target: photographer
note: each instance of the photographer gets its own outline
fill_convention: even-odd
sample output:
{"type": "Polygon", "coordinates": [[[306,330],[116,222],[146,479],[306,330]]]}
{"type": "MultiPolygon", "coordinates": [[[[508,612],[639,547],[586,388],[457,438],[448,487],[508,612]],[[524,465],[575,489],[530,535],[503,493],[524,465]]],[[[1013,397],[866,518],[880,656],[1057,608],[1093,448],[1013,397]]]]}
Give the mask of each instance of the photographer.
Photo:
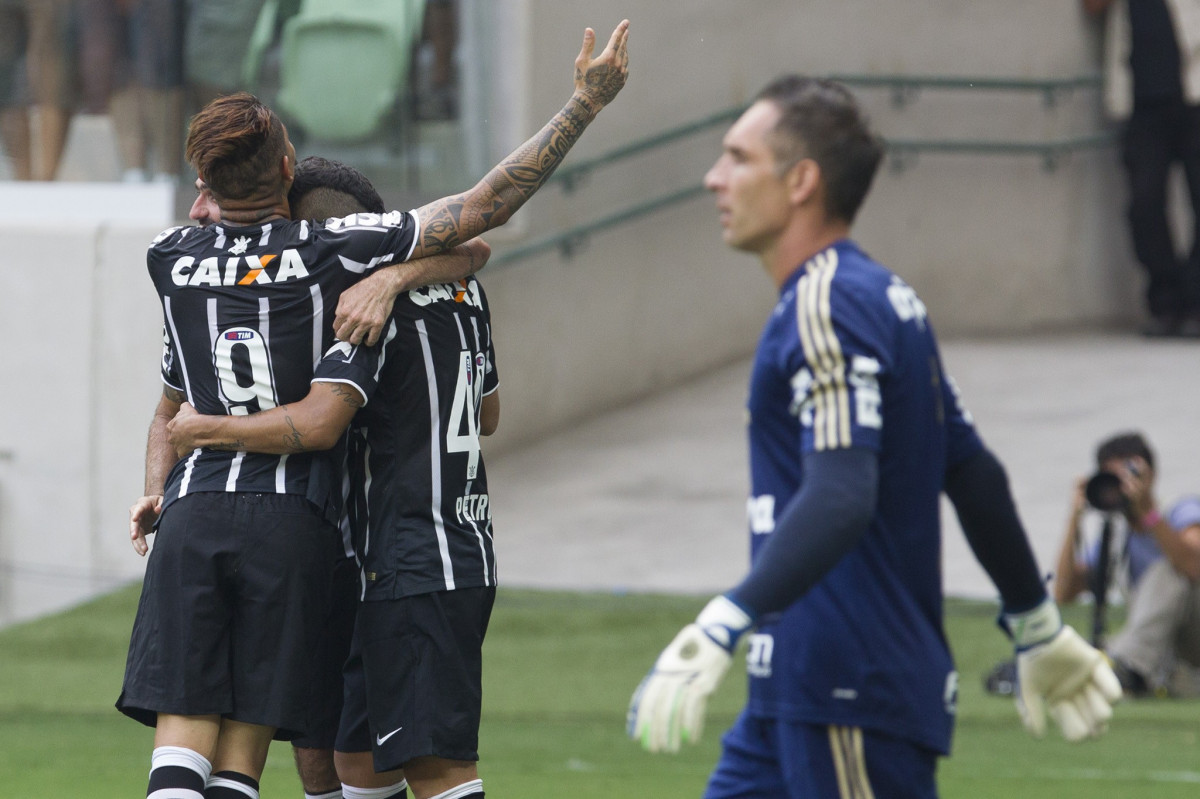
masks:
{"type": "Polygon", "coordinates": [[[1101,443],[1096,451],[1097,475],[1077,481],[1068,527],[1058,558],[1055,598],[1060,604],[1071,601],[1085,591],[1101,596],[1107,585],[1095,585],[1101,557],[1099,540],[1084,544],[1081,524],[1088,513],[1108,513],[1119,547],[1114,546],[1107,575],[1121,575],[1127,589],[1127,622],[1106,648],[1127,695],[1200,696],[1200,497],[1187,497],[1162,514],[1154,493],[1155,473],[1153,452],[1140,433],[1124,433],[1101,443]]]}

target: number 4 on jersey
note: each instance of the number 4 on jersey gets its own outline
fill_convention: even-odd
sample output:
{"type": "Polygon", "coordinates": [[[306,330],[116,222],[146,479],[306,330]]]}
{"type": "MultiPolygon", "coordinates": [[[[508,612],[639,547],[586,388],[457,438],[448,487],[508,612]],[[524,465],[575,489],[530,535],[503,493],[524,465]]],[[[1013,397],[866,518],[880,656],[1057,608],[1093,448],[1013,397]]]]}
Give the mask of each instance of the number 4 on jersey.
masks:
{"type": "Polygon", "coordinates": [[[447,431],[446,448],[448,453],[468,452],[467,479],[476,479],[480,452],[477,412],[481,399],[485,358],[482,353],[476,354],[463,350],[460,357],[460,366],[451,410],[450,423],[447,431]]]}

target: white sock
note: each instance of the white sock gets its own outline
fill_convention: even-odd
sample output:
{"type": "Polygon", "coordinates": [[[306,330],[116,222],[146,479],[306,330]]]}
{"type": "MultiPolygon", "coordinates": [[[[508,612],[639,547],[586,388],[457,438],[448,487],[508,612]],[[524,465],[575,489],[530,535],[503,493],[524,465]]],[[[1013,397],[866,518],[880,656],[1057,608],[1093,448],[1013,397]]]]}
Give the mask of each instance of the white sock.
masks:
{"type": "Polygon", "coordinates": [[[147,791],[147,799],[203,799],[203,787],[211,773],[211,763],[198,752],[184,747],[168,746],[160,746],[153,749],[149,783],[147,791]]]}
{"type": "Polygon", "coordinates": [[[344,799],[344,793],[340,787],[336,790],[319,794],[312,794],[305,792],[305,799],[344,799]]]}
{"type": "Polygon", "coordinates": [[[476,793],[482,793],[482,779],[475,779],[475,780],[462,784],[430,798],[431,799],[462,799],[476,793]]]}
{"type": "Polygon", "coordinates": [[[346,799],[390,799],[399,795],[407,789],[407,780],[402,780],[398,783],[388,787],[371,789],[354,787],[342,784],[342,795],[346,799]]]}

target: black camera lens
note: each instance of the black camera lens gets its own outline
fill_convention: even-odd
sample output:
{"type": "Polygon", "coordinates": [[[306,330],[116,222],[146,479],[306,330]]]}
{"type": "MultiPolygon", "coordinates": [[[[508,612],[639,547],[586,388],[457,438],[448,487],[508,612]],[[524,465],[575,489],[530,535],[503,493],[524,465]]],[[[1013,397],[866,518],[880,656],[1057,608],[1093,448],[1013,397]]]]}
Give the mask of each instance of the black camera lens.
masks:
{"type": "Polygon", "coordinates": [[[1088,503],[1094,508],[1103,512],[1113,512],[1121,510],[1125,507],[1127,501],[1122,489],[1120,478],[1111,472],[1100,471],[1087,480],[1085,488],[1085,495],[1088,503]]]}

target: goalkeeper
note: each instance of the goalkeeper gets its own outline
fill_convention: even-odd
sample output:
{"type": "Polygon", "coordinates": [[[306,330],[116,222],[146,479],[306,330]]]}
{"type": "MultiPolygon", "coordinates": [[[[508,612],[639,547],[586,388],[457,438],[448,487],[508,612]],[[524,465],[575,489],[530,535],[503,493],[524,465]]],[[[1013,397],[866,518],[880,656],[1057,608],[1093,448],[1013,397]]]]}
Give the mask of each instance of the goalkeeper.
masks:
{"type": "Polygon", "coordinates": [[[706,699],[724,675],[739,639],[748,637],[749,696],[746,707],[727,734],[705,797],[934,797],[937,759],[949,753],[958,680],[942,627],[939,503],[943,490],[951,498],[974,553],[997,587],[1004,603],[1001,619],[1018,652],[1021,715],[1032,734],[1043,735],[1048,714],[1071,741],[1102,734],[1121,687],[1102,655],[1062,622],[1046,591],[1011,497],[1004,469],[977,435],[942,364],[925,307],[906,283],[868,256],[848,236],[884,152],[849,91],[834,82],[786,76],[770,84],[725,135],[722,153],[704,180],[715,196],[725,244],[756,255],[779,291],[779,301],[764,328],[752,368],[747,404],[751,475],[750,526],[753,569],[738,587],[712,600],[663,652],[632,698],[628,733],[650,751],[672,751],[700,735],[706,699]]]}

